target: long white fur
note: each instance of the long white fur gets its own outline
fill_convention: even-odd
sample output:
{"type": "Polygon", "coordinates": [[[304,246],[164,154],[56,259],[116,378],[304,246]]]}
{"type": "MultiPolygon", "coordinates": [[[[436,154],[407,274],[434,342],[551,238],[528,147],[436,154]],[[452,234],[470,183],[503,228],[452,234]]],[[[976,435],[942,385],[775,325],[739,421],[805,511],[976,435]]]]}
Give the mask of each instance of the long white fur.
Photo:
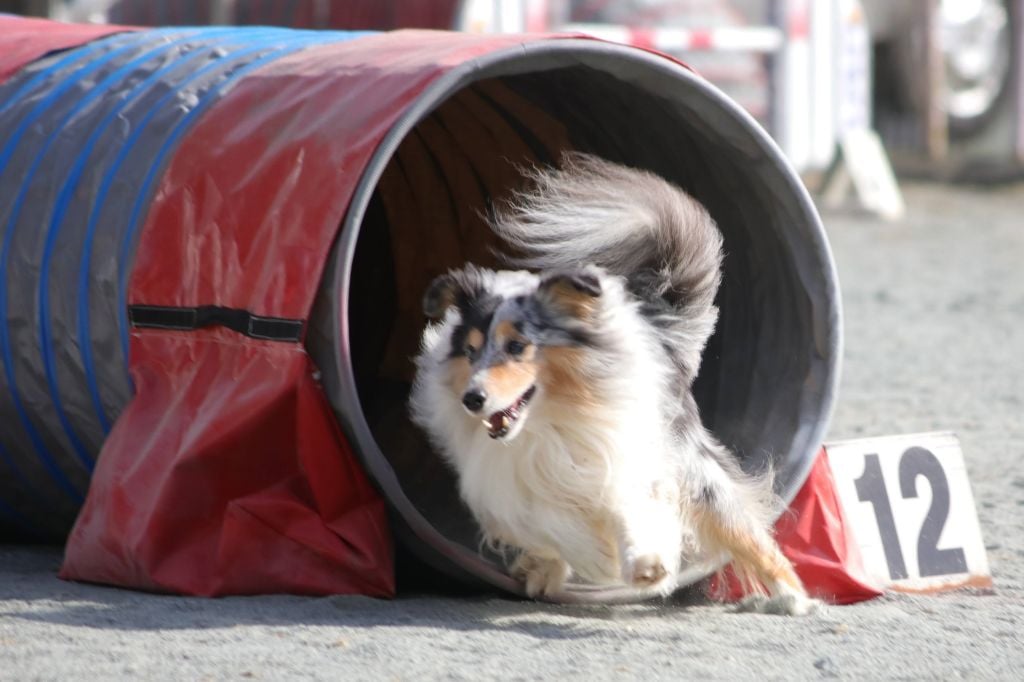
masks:
{"type": "MultiPolygon", "coordinates": [[[[451,306],[442,320],[425,328],[410,403],[412,416],[458,473],[460,492],[490,542],[522,550],[516,569],[531,596],[556,593],[571,574],[598,584],[631,584],[653,592],[670,593],[683,564],[716,567],[727,551],[698,528],[698,514],[707,513],[755,538],[769,550],[778,552],[768,530],[774,503],[769,478],[745,476],[727,451],[701,425],[689,389],[698,368],[700,355],[717,317],[713,302],[720,276],[721,236],[702,206],[661,178],[582,155],[565,158],[561,169],[532,172],[534,187],[495,218],[495,230],[521,252],[526,265],[544,271],[596,264],[602,287],[594,325],[606,332],[604,351],[584,353],[582,369],[597,400],[587,406],[556,399],[539,383],[520,433],[510,441],[495,441],[462,406],[460,391],[449,386],[446,366],[451,349],[451,331],[460,323],[459,309],[451,306]],[[642,296],[663,296],[673,303],[656,325],[641,309],[642,296]],[[653,264],[656,275],[639,297],[627,277],[653,264]]],[[[746,602],[752,610],[803,614],[815,606],[800,589],[780,583],[765,585],[772,598],[746,602]]],[[[523,271],[482,272],[488,291],[505,299],[536,293],[541,276],[523,271]]],[[[754,593],[761,585],[741,570],[740,576],[754,593]]]]}

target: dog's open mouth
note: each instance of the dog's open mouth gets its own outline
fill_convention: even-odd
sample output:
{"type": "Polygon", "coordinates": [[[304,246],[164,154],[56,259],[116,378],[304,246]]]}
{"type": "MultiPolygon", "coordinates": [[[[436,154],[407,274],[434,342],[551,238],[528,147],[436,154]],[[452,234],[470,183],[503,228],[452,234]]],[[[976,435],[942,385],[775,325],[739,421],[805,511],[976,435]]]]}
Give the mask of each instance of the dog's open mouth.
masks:
{"type": "Polygon", "coordinates": [[[513,427],[520,418],[525,408],[536,392],[536,385],[529,388],[522,396],[506,409],[496,412],[483,421],[490,437],[494,439],[502,438],[510,433],[513,427]]]}

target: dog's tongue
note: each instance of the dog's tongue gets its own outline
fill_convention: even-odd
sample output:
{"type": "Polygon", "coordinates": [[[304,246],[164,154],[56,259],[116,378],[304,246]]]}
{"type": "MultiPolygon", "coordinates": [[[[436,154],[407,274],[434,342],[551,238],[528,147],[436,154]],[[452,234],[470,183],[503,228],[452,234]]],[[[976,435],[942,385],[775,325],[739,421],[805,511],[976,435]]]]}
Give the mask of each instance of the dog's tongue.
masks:
{"type": "Polygon", "coordinates": [[[496,433],[502,429],[507,418],[504,412],[497,412],[489,418],[490,429],[492,433],[496,433]]]}

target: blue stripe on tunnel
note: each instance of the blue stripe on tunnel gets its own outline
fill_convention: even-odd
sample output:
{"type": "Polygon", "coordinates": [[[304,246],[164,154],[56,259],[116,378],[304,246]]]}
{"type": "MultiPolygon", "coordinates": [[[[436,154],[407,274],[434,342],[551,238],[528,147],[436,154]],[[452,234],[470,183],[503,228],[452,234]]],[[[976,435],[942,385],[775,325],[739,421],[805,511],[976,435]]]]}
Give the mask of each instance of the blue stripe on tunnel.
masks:
{"type": "MultiPolygon", "coordinates": [[[[196,79],[215,73],[206,93],[200,91],[191,110],[168,111],[171,125],[151,126],[148,134],[167,135],[145,177],[140,196],[148,196],[166,159],[187,128],[227,87],[258,67],[311,45],[350,40],[368,33],[314,32],[262,27],[240,28],[215,27],[158,29],[109,36],[53,57],[53,62],[13,88],[13,93],[0,101],[0,114],[17,107],[13,127],[0,146],[0,174],[4,173],[16,153],[30,166],[11,191],[18,191],[5,218],[0,253],[0,351],[7,391],[17,419],[12,422],[28,436],[25,443],[45,471],[44,478],[30,477],[19,459],[0,442],[0,458],[21,487],[42,500],[56,493],[79,505],[84,498],[63,467],[76,460],[91,472],[94,456],[77,431],[91,422],[73,422],[61,398],[52,314],[55,293],[50,278],[68,215],[75,209],[75,193],[104,134],[147,91],[166,93],[138,127],[131,125],[126,147],[131,147],[162,105],[181,109],[181,102],[171,100],[196,79]],[[73,124],[88,135],[83,147],[78,148],[66,175],[61,172],[53,214],[41,225],[44,239],[40,269],[39,297],[36,302],[37,328],[48,393],[74,461],[60,459],[58,446],[45,440],[45,430],[21,393],[9,317],[12,244],[24,234],[18,227],[30,192],[43,181],[42,163],[51,161],[60,135],[73,124]],[[146,65],[177,46],[194,41],[197,47],[165,64],[136,85],[132,79],[146,76],[146,65]],[[214,58],[213,63],[192,73],[182,66],[199,58],[214,58]],[[37,149],[25,145],[41,129],[48,134],[37,149]],[[87,78],[99,76],[104,68],[115,69],[89,90],[87,78]],[[104,97],[114,99],[113,104],[97,105],[104,97]],[[56,124],[50,124],[51,111],[60,116],[56,124]],[[183,82],[173,83],[175,68],[183,82]],[[89,115],[100,122],[82,121],[89,115]],[[47,476],[55,485],[44,485],[47,476]]],[[[103,179],[102,190],[93,199],[78,273],[87,284],[78,288],[77,313],[78,344],[91,404],[104,436],[112,425],[103,408],[90,331],[88,296],[90,261],[102,205],[129,151],[124,147],[103,179]]],[[[137,197],[120,251],[119,265],[126,268],[129,249],[143,211],[137,197]]],[[[118,303],[124,302],[125,273],[118,276],[118,303]]],[[[124,324],[123,304],[118,319],[124,324]]]]}
{"type": "Polygon", "coordinates": [[[162,169],[166,157],[188,128],[195,118],[205,111],[227,88],[249,73],[276,60],[310,46],[351,40],[374,34],[374,32],[322,32],[296,31],[302,37],[294,40],[288,45],[257,59],[233,72],[223,81],[202,96],[195,106],[179,122],[170,133],[153,161],[136,197],[129,220],[128,228],[124,234],[118,256],[118,277],[119,325],[123,357],[128,358],[129,323],[127,317],[127,292],[128,260],[144,204],[149,196],[158,171],[162,169]]]}
{"type": "MultiPolygon", "coordinates": [[[[38,151],[35,159],[24,177],[10,217],[10,223],[15,225],[20,215],[21,206],[45,157],[66,126],[81,112],[99,98],[117,93],[116,86],[121,85],[126,77],[154,58],[191,39],[191,33],[182,38],[162,44],[129,61],[113,71],[88,91],[57,123],[54,130],[45,140],[38,151]]],[[[71,444],[76,456],[86,469],[91,471],[94,463],[93,457],[74,429],[59,397],[54,368],[51,332],[47,313],[49,306],[49,265],[52,255],[56,233],[47,229],[40,275],[38,305],[42,357],[47,384],[61,427],[71,444]]],[[[142,45],[154,42],[151,38],[142,45]]]]}
{"type": "MultiPolygon", "coordinates": [[[[54,370],[55,358],[50,318],[49,283],[49,270],[54,249],[75,192],[97,143],[113,122],[124,116],[127,109],[168,74],[197,59],[210,56],[208,52],[221,44],[211,40],[237,33],[233,28],[207,32],[200,39],[193,35],[173,41],[146,56],[152,58],[185,43],[195,43],[195,47],[154,72],[128,92],[116,107],[110,110],[94,128],[73,163],[67,178],[59,191],[47,233],[41,270],[39,306],[40,333],[43,349],[43,359],[51,397],[58,411],[63,410],[54,370]]],[[[78,340],[89,393],[95,416],[104,434],[110,433],[111,423],[103,406],[91,351],[91,339],[79,336],[78,340]]],[[[87,232],[82,247],[83,258],[92,251],[94,232],[87,232]]],[[[88,300],[79,288],[78,314],[88,316],[88,300]]],[[[251,41],[255,36],[245,36],[243,40],[251,41]]]]}
{"type": "MultiPolygon", "coordinates": [[[[54,456],[45,445],[42,436],[33,423],[22,400],[18,386],[8,324],[8,296],[7,273],[10,251],[18,216],[27,188],[23,186],[12,206],[10,217],[6,225],[0,250],[0,321],[0,351],[9,393],[19,420],[42,464],[58,487],[75,503],[80,504],[84,499],[58,464],[54,456]]],[[[141,34],[125,34],[107,42],[113,44],[126,43],[86,63],[46,95],[22,118],[20,123],[11,134],[0,154],[0,175],[6,170],[9,162],[27,130],[54,104],[71,88],[122,54],[138,48],[141,34]]],[[[149,40],[162,36],[168,31],[158,31],[142,39],[149,40]]]]}

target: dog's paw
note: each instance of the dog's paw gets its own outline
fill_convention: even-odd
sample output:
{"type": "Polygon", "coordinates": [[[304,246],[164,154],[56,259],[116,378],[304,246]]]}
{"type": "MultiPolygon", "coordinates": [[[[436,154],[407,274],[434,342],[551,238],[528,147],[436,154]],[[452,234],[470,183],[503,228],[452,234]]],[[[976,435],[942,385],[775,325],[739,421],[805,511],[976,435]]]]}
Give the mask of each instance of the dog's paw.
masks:
{"type": "Polygon", "coordinates": [[[622,578],[625,583],[639,588],[648,588],[660,584],[668,575],[668,571],[661,557],[653,552],[634,557],[627,557],[622,568],[622,578]]]}
{"type": "Polygon", "coordinates": [[[512,565],[511,576],[524,584],[527,595],[531,598],[539,598],[551,595],[561,591],[571,572],[569,565],[560,559],[540,558],[523,552],[512,565]]]}
{"type": "Polygon", "coordinates": [[[814,599],[802,594],[792,593],[771,596],[761,595],[751,595],[743,599],[737,606],[737,611],[749,613],[761,613],[775,615],[793,616],[824,615],[826,606],[820,600],[814,599]]]}

